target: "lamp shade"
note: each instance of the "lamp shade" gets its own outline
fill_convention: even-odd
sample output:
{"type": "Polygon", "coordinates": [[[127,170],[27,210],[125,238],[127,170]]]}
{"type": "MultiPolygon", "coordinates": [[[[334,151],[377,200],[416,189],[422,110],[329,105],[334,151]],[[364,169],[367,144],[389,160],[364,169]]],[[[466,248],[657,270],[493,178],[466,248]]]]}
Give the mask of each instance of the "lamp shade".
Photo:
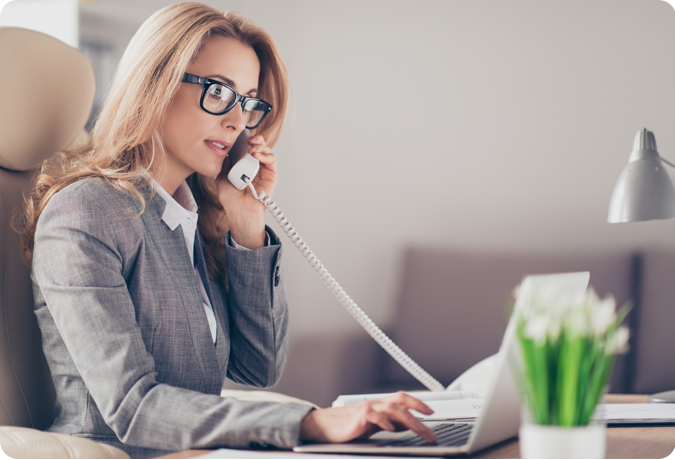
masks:
{"type": "Polygon", "coordinates": [[[657,151],[655,139],[653,133],[644,128],[636,134],[632,153],[615,186],[611,199],[608,217],[608,222],[613,223],[667,219],[675,217],[675,188],[673,180],[666,170],[657,151]]]}

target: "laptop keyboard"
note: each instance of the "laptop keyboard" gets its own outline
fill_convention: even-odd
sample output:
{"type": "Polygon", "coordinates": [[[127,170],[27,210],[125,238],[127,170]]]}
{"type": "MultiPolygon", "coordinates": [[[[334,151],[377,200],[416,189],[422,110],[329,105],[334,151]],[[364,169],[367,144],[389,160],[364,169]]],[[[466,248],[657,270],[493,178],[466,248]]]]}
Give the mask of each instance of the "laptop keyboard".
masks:
{"type": "Polygon", "coordinates": [[[442,423],[430,428],[437,435],[438,440],[435,444],[431,444],[415,434],[387,443],[386,446],[405,447],[434,446],[442,446],[451,447],[460,446],[466,444],[472,429],[474,425],[463,423],[442,423]]]}

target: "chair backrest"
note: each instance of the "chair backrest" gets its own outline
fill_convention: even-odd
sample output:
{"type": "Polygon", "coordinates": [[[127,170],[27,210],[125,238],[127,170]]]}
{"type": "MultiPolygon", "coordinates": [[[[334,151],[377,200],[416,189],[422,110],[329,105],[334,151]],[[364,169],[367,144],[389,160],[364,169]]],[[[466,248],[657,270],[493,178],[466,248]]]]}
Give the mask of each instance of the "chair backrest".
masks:
{"type": "Polygon", "coordinates": [[[23,196],[29,194],[38,165],[80,137],[92,107],[95,89],[94,74],[90,64],[83,54],[56,39],[41,33],[19,28],[0,28],[0,160],[0,425],[22,426],[43,429],[51,425],[53,406],[53,386],[42,350],[39,330],[33,310],[33,300],[29,269],[20,256],[18,236],[10,226],[14,212],[23,201],[23,196]]]}

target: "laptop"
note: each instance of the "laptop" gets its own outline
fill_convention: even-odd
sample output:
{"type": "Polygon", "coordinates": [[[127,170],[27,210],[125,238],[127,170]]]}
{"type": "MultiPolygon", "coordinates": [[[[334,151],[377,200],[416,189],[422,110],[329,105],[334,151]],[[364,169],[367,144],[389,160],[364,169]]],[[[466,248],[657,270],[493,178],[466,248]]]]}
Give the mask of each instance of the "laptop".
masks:
{"type": "MultiPolygon", "coordinates": [[[[516,326],[513,314],[507,326],[497,357],[494,374],[481,411],[475,422],[459,422],[450,420],[442,422],[424,422],[439,436],[439,442],[435,444],[426,443],[423,439],[410,431],[394,433],[382,431],[365,440],[357,440],[340,444],[323,444],[315,443],[305,444],[294,448],[294,452],[393,455],[431,456],[442,456],[472,453],[516,436],[520,426],[521,403],[515,377],[512,373],[510,363],[517,358],[516,326]]],[[[543,289],[556,295],[583,296],[587,288],[590,276],[589,272],[540,275],[525,276],[519,290],[514,308],[515,312],[531,297],[532,293],[543,289]]]]}

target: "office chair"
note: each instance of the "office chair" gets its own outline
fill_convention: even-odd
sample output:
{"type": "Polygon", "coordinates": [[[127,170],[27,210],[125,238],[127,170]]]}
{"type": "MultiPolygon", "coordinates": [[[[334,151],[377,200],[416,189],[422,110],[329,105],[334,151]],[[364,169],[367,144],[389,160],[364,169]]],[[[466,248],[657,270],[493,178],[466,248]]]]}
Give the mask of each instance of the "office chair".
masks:
{"type": "Polygon", "coordinates": [[[15,458],[129,458],[124,452],[111,446],[76,437],[39,431],[51,426],[53,418],[54,389],[48,367],[42,350],[40,333],[34,313],[30,269],[21,258],[17,234],[11,229],[11,221],[24,196],[30,193],[34,177],[41,162],[67,146],[87,138],[83,129],[91,110],[95,89],[94,75],[90,64],[79,51],[47,35],[21,28],[0,28],[0,167],[0,445],[6,454],[15,458]]]}

